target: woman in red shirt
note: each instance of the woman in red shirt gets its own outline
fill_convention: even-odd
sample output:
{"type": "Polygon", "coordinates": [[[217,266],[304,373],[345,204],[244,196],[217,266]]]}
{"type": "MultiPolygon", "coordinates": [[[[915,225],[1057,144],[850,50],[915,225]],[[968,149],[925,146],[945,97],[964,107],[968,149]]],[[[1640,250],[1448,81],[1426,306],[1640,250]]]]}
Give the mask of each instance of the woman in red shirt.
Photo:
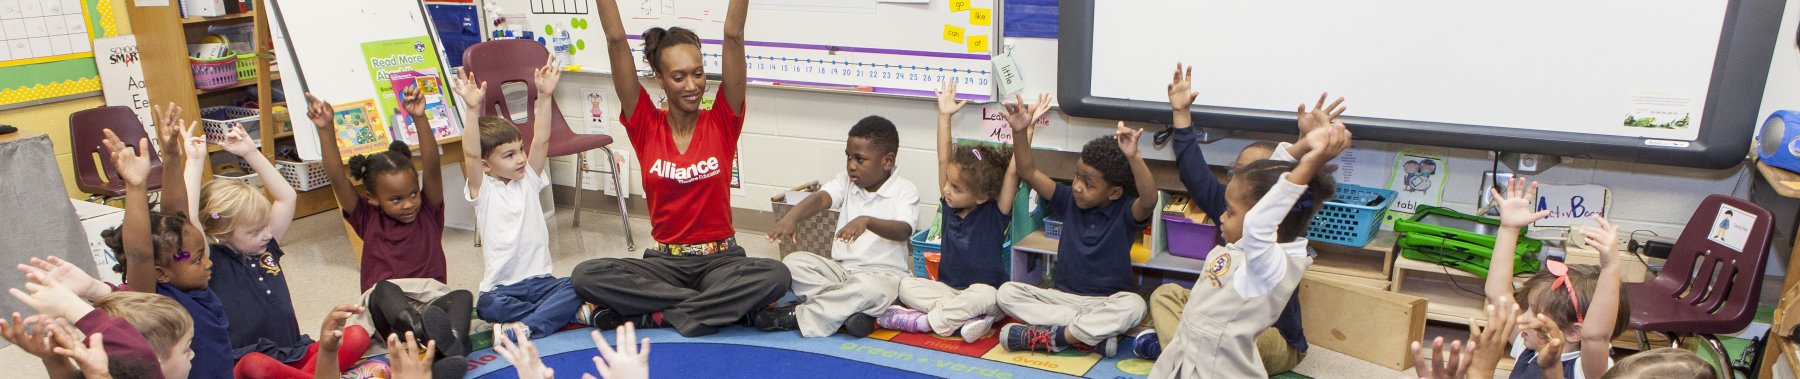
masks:
{"type": "Polygon", "coordinates": [[[639,158],[656,246],[646,250],[642,259],[602,258],[577,265],[571,279],[580,298],[594,305],[585,317],[595,328],[610,329],[629,320],[641,327],[673,326],[686,337],[709,335],[780,298],[789,288],[790,274],[780,261],[748,257],[735,242],[729,195],[730,174],[743,124],[746,78],[744,26],[749,0],[732,0],[729,5],[722,44],[722,79],[712,109],[700,109],[701,99],[708,89],[698,36],[684,28],[652,28],[642,33],[644,56],[667,99],[667,109],[659,109],[635,76],[637,69],[615,0],[596,0],[607,39],[613,83],[622,104],[621,121],[639,158]]]}

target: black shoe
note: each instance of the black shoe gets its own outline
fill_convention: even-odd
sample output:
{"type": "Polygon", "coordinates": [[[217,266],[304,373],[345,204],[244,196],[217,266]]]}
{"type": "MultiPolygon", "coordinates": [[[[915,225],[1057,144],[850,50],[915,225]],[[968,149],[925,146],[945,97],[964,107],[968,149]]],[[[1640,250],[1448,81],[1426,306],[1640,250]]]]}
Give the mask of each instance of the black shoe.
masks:
{"type": "Polygon", "coordinates": [[[469,365],[466,358],[462,356],[448,356],[437,360],[432,366],[431,373],[433,379],[460,379],[464,377],[469,365]]]}
{"type": "Polygon", "coordinates": [[[1030,351],[1048,353],[1056,353],[1066,349],[1066,345],[1058,343],[1059,337],[1063,332],[1062,327],[1028,325],[1016,323],[1004,325],[999,335],[1000,343],[1007,351],[1030,351]]]}
{"type": "Polygon", "coordinates": [[[673,326],[664,318],[664,312],[659,311],[648,314],[640,315],[634,321],[634,328],[667,328],[673,326]]]}
{"type": "Polygon", "coordinates": [[[859,338],[864,338],[871,334],[875,330],[876,318],[860,312],[852,315],[843,325],[847,334],[859,338]]]}
{"type": "Polygon", "coordinates": [[[764,308],[755,315],[754,326],[760,330],[767,331],[781,331],[794,330],[798,329],[796,310],[799,303],[788,303],[777,306],[764,308]]]}
{"type": "Polygon", "coordinates": [[[426,334],[435,342],[439,354],[446,357],[464,355],[464,336],[458,334],[453,330],[451,321],[448,315],[441,309],[433,307],[424,307],[422,311],[421,316],[426,334]]]}
{"type": "Polygon", "coordinates": [[[376,282],[370,291],[368,309],[375,339],[384,339],[390,334],[403,336],[406,332],[415,330],[410,326],[417,325],[417,318],[408,318],[408,314],[414,310],[410,301],[396,284],[386,281],[376,282]]]}
{"type": "Polygon", "coordinates": [[[616,310],[609,308],[596,306],[590,314],[587,321],[589,325],[598,330],[611,330],[616,328],[625,322],[625,317],[616,310]]]}
{"type": "Polygon", "coordinates": [[[449,330],[461,343],[461,353],[453,355],[466,355],[462,353],[473,351],[470,331],[472,318],[473,294],[466,290],[454,290],[429,302],[424,307],[441,309],[448,318],[449,330]]]}

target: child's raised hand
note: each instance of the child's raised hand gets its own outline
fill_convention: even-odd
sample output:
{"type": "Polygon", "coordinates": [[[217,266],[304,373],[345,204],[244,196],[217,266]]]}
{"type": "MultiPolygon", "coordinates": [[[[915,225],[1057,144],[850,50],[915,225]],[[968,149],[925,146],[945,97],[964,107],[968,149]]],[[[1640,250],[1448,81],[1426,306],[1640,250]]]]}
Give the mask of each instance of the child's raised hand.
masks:
{"type": "Polygon", "coordinates": [[[349,318],[364,311],[362,307],[350,304],[342,304],[334,307],[325,318],[322,324],[318,342],[318,350],[322,352],[333,352],[337,351],[349,318]]]}
{"type": "Polygon", "coordinates": [[[1412,342],[1411,351],[1415,361],[1415,374],[1422,379],[1457,379],[1464,378],[1470,366],[1470,353],[1474,348],[1475,342],[1469,342],[1469,349],[1464,350],[1459,340],[1451,343],[1448,355],[1444,355],[1444,345],[1442,337],[1438,337],[1433,340],[1430,352],[1424,351],[1421,342],[1412,342]]]}
{"type": "Polygon", "coordinates": [[[1559,379],[1563,377],[1561,353],[1564,343],[1564,336],[1560,328],[1546,315],[1540,313],[1535,315],[1536,323],[1536,329],[1540,334],[1539,344],[1536,346],[1538,363],[1543,371],[1543,377],[1559,379]]]}
{"type": "Polygon", "coordinates": [[[53,350],[55,346],[50,337],[51,332],[45,318],[39,314],[22,319],[20,313],[14,312],[10,322],[0,319],[0,337],[19,347],[24,351],[45,361],[61,359],[53,350]]]}
{"type": "Polygon", "coordinates": [[[73,360],[79,368],[85,378],[110,378],[107,353],[104,349],[103,335],[99,333],[86,336],[86,344],[82,342],[84,334],[79,330],[68,324],[67,320],[57,319],[50,328],[54,330],[50,334],[59,346],[52,349],[56,354],[73,360]]]}
{"type": "Polygon", "coordinates": [[[428,342],[425,346],[419,346],[412,332],[407,332],[405,340],[401,341],[397,334],[390,334],[387,338],[386,346],[389,350],[390,367],[393,379],[427,379],[432,377],[431,367],[434,359],[435,341],[428,342]]]}
{"type": "Polygon", "coordinates": [[[1129,158],[1139,158],[1138,143],[1143,129],[1136,129],[1127,127],[1123,121],[1118,121],[1115,131],[1115,138],[1121,151],[1129,158]]]}
{"type": "Polygon", "coordinates": [[[83,300],[73,292],[56,283],[41,284],[28,282],[25,286],[28,292],[13,288],[8,291],[16,298],[41,314],[54,318],[75,319],[80,319],[93,310],[92,305],[83,300]]]}
{"type": "Polygon", "coordinates": [[[1197,91],[1192,90],[1192,66],[1184,66],[1179,62],[1175,69],[1172,81],[1168,86],[1168,93],[1170,105],[1172,110],[1178,112],[1187,112],[1197,97],[1197,91]]]}
{"type": "Polygon", "coordinates": [[[1304,136],[1321,127],[1329,125],[1348,108],[1340,105],[1346,100],[1341,96],[1327,107],[1325,101],[1328,97],[1328,93],[1322,93],[1315,107],[1309,112],[1304,103],[1300,104],[1297,110],[1297,116],[1300,134],[1304,136]]]}
{"type": "MultiPolygon", "coordinates": [[[[648,378],[648,362],[651,343],[648,338],[641,339],[641,346],[636,338],[635,328],[630,322],[616,328],[617,347],[611,346],[597,330],[590,333],[601,356],[593,358],[597,370],[603,379],[637,379],[648,378]]],[[[592,379],[594,376],[584,374],[584,379],[592,379]]]]}
{"type": "Polygon", "coordinates": [[[1469,348],[1472,358],[1472,367],[1478,370],[1492,371],[1507,353],[1506,346],[1513,336],[1520,310],[1518,305],[1509,302],[1504,304],[1490,304],[1486,306],[1487,324],[1485,328],[1479,326],[1474,318],[1469,319],[1470,337],[1469,348]]]}
{"type": "Polygon", "coordinates": [[[252,139],[243,128],[241,124],[237,124],[231,126],[225,135],[221,148],[231,154],[241,157],[246,157],[257,152],[257,149],[252,139]]]}
{"type": "Polygon", "coordinates": [[[472,110],[480,108],[485,95],[488,83],[484,81],[477,81],[471,70],[466,67],[454,78],[455,85],[452,87],[462,99],[464,107],[472,110]]]}
{"type": "Polygon", "coordinates": [[[1015,103],[1004,104],[1006,111],[1005,118],[1015,135],[1029,131],[1034,124],[1043,117],[1050,107],[1050,95],[1046,93],[1041,93],[1037,102],[1028,105],[1023,102],[1022,96],[1015,94],[1015,103]]]}
{"type": "Polygon", "coordinates": [[[1299,158],[1303,163],[1311,162],[1317,165],[1321,165],[1334,159],[1350,146],[1352,134],[1343,123],[1336,121],[1329,121],[1324,126],[1313,129],[1303,136],[1299,143],[1304,145],[1305,154],[1299,158]]]}
{"type": "Polygon", "coordinates": [[[1617,259],[1616,244],[1618,240],[1617,236],[1619,227],[1597,213],[1589,216],[1597,222],[1597,226],[1581,228],[1584,236],[1586,245],[1590,248],[1595,249],[1599,252],[1601,267],[1611,267],[1617,259]]]}
{"type": "Polygon", "coordinates": [[[1506,193],[1502,194],[1496,190],[1490,188],[1490,195],[1498,205],[1501,215],[1501,227],[1522,228],[1549,215],[1549,210],[1533,212],[1532,208],[1536,198],[1537,182],[1530,182],[1528,187],[1524,178],[1514,178],[1509,181],[1506,193]]]}
{"type": "Polygon", "coordinates": [[[192,136],[192,131],[199,123],[191,122],[184,123],[180,115],[182,108],[171,101],[166,108],[153,105],[153,114],[157,116],[155,127],[157,131],[159,147],[164,155],[179,157],[192,152],[184,149],[182,145],[192,136]]]}
{"type": "Polygon", "coordinates": [[[955,81],[944,81],[935,92],[937,99],[937,107],[939,115],[952,115],[959,111],[963,106],[967,104],[967,100],[958,101],[956,98],[957,85],[955,81]]]}
{"type": "Polygon", "coordinates": [[[96,299],[109,293],[110,289],[103,283],[89,275],[80,268],[55,256],[50,256],[46,259],[31,258],[29,264],[20,264],[16,267],[21,273],[25,274],[28,281],[42,285],[57,285],[71,290],[84,299],[96,299]]]}
{"type": "Polygon", "coordinates": [[[424,105],[425,101],[418,84],[414,83],[406,88],[403,93],[404,99],[403,108],[411,117],[419,117],[425,115],[424,105]]]}
{"type": "Polygon", "coordinates": [[[329,103],[321,100],[310,93],[306,93],[307,107],[307,116],[313,123],[316,129],[327,131],[335,132],[334,107],[329,103]]]}
{"type": "Polygon", "coordinates": [[[562,74],[562,70],[557,64],[553,56],[547,59],[545,65],[537,69],[534,75],[534,81],[538,94],[540,98],[552,96],[562,74]]]}
{"type": "MultiPolygon", "coordinates": [[[[117,169],[119,177],[128,184],[135,185],[143,185],[150,173],[150,159],[144,154],[135,150],[120,140],[118,136],[109,129],[102,129],[105,136],[103,143],[110,153],[117,169]]],[[[147,139],[140,138],[137,146],[148,146],[147,139]]]]}
{"type": "Polygon", "coordinates": [[[494,328],[494,351],[513,365],[519,378],[528,379],[552,379],[553,371],[544,364],[538,351],[529,336],[530,330],[522,324],[512,324],[494,328]],[[515,341],[514,335],[519,336],[515,341]],[[513,333],[506,333],[509,329],[513,333]]]}

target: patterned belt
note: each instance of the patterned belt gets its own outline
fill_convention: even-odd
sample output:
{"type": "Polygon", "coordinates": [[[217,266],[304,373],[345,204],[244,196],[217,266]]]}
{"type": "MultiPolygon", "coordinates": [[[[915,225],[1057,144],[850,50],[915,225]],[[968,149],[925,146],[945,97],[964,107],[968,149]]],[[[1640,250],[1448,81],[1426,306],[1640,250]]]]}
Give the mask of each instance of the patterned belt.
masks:
{"type": "Polygon", "coordinates": [[[709,255],[729,250],[738,246],[734,236],[723,240],[693,244],[669,244],[659,243],[655,245],[654,250],[671,255],[678,256],[700,256],[709,255]]]}

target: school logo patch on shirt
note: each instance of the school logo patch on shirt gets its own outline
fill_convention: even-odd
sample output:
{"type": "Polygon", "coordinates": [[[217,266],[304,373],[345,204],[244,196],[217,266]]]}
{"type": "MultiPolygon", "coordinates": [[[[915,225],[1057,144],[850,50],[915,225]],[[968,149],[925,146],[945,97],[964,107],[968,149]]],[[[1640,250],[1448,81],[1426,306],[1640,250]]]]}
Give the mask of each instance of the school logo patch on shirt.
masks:
{"type": "Polygon", "coordinates": [[[1220,254],[1209,260],[1204,271],[1204,277],[1216,288],[1223,288],[1223,276],[1230,270],[1231,264],[1231,259],[1229,254],[1220,254]]]}
{"type": "Polygon", "coordinates": [[[282,269],[275,261],[273,254],[264,254],[259,261],[260,266],[271,275],[279,275],[282,269]]]}

